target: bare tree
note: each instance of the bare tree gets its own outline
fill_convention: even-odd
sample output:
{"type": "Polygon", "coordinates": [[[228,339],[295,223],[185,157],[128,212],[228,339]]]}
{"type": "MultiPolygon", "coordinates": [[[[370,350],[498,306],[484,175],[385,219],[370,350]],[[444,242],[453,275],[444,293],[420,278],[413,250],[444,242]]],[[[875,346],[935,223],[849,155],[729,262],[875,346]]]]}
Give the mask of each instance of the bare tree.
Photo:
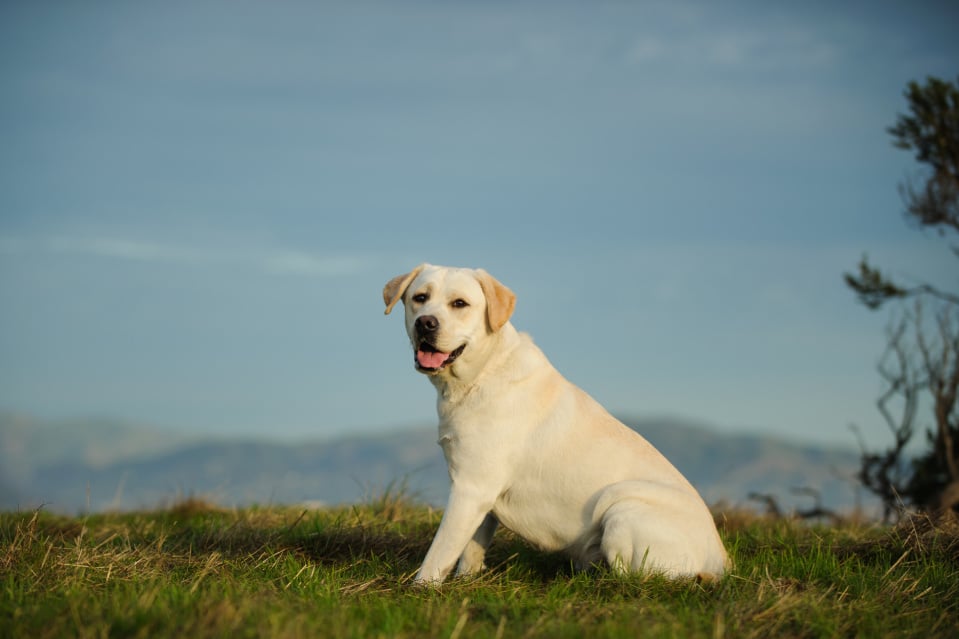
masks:
{"type": "Polygon", "coordinates": [[[858,430],[854,428],[859,438],[861,453],[861,463],[857,477],[865,488],[881,499],[883,507],[883,520],[888,522],[902,513],[904,499],[908,497],[909,468],[904,456],[907,445],[913,437],[920,395],[925,383],[919,376],[919,371],[909,354],[909,348],[905,343],[905,335],[911,324],[909,319],[903,318],[894,327],[889,329],[887,347],[877,367],[878,372],[884,383],[884,390],[875,403],[894,441],[882,452],[870,451],[858,430]]]}
{"type": "MultiPolygon", "coordinates": [[[[926,385],[933,402],[935,429],[927,435],[932,448],[927,454],[916,459],[910,489],[916,503],[927,510],[952,509],[959,511],[959,417],[957,413],[957,392],[959,388],[959,307],[952,305],[941,308],[935,318],[934,327],[928,331],[917,330],[916,339],[926,377],[926,385]]],[[[920,317],[917,326],[922,322],[920,317]]]]}
{"type": "MultiPolygon", "coordinates": [[[[889,334],[886,351],[878,368],[886,387],[876,404],[893,437],[893,444],[882,453],[869,452],[863,442],[859,480],[883,501],[886,520],[906,504],[924,510],[959,509],[959,415],[956,410],[959,393],[959,296],[928,283],[907,287],[893,281],[863,258],[857,274],[845,274],[845,279],[863,304],[874,310],[891,301],[915,300],[914,312],[903,311],[902,319],[889,334]],[[905,460],[906,450],[916,431],[921,407],[931,405],[933,425],[925,430],[929,451],[911,460],[905,460]],[[926,320],[924,310],[933,309],[932,321],[926,320]]],[[[903,185],[900,189],[906,208],[906,218],[921,228],[933,228],[953,241],[959,229],[959,91],[955,84],[928,77],[926,84],[910,83],[905,93],[911,113],[899,115],[896,125],[888,129],[898,148],[915,151],[917,161],[928,170],[923,186],[903,185]]],[[[959,257],[959,247],[953,244],[950,249],[959,257]]]]}

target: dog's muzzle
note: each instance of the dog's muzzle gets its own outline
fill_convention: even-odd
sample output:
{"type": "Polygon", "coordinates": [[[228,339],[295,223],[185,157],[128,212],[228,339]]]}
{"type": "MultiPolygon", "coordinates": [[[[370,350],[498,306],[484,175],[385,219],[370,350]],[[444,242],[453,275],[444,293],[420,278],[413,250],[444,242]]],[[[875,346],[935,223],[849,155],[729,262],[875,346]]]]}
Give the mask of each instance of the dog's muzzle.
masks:
{"type": "Polygon", "coordinates": [[[416,339],[415,365],[418,370],[427,373],[435,373],[452,364],[465,348],[465,343],[451,352],[445,352],[434,346],[440,325],[438,320],[435,316],[425,315],[417,318],[414,323],[416,339]]]}

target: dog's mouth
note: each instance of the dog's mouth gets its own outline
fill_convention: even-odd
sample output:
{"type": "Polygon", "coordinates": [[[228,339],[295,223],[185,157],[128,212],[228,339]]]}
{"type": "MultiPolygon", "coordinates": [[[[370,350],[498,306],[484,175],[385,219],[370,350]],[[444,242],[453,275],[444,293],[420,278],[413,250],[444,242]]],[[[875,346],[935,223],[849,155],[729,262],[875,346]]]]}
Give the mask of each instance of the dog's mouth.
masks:
{"type": "Polygon", "coordinates": [[[415,356],[416,368],[422,372],[431,373],[437,372],[452,364],[464,351],[466,344],[462,345],[450,352],[443,352],[427,342],[422,341],[416,351],[415,356]]]}

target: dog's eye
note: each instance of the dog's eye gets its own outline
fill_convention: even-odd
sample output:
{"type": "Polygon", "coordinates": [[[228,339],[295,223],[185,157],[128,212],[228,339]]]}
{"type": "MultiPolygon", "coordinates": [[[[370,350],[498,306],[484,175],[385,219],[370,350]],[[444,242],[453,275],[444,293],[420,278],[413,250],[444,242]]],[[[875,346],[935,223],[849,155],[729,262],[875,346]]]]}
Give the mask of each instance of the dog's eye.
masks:
{"type": "Polygon", "coordinates": [[[469,305],[465,300],[461,299],[455,299],[451,304],[452,307],[457,309],[462,308],[468,307],[469,305]]]}
{"type": "Polygon", "coordinates": [[[412,301],[419,303],[425,303],[429,299],[428,295],[424,293],[420,293],[413,296],[412,301]]]}

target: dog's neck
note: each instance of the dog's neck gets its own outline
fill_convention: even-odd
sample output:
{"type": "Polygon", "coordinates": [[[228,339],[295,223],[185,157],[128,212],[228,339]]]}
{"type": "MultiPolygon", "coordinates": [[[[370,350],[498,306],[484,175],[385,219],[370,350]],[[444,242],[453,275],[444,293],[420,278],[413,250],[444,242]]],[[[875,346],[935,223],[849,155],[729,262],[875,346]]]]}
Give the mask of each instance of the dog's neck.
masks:
{"type": "Polygon", "coordinates": [[[520,336],[511,323],[507,322],[501,329],[489,335],[488,339],[481,340],[482,346],[471,344],[463,355],[447,369],[437,375],[433,375],[429,378],[438,392],[438,399],[442,402],[457,403],[468,395],[474,389],[482,385],[482,378],[499,365],[495,359],[505,357],[520,341],[520,336]]]}

